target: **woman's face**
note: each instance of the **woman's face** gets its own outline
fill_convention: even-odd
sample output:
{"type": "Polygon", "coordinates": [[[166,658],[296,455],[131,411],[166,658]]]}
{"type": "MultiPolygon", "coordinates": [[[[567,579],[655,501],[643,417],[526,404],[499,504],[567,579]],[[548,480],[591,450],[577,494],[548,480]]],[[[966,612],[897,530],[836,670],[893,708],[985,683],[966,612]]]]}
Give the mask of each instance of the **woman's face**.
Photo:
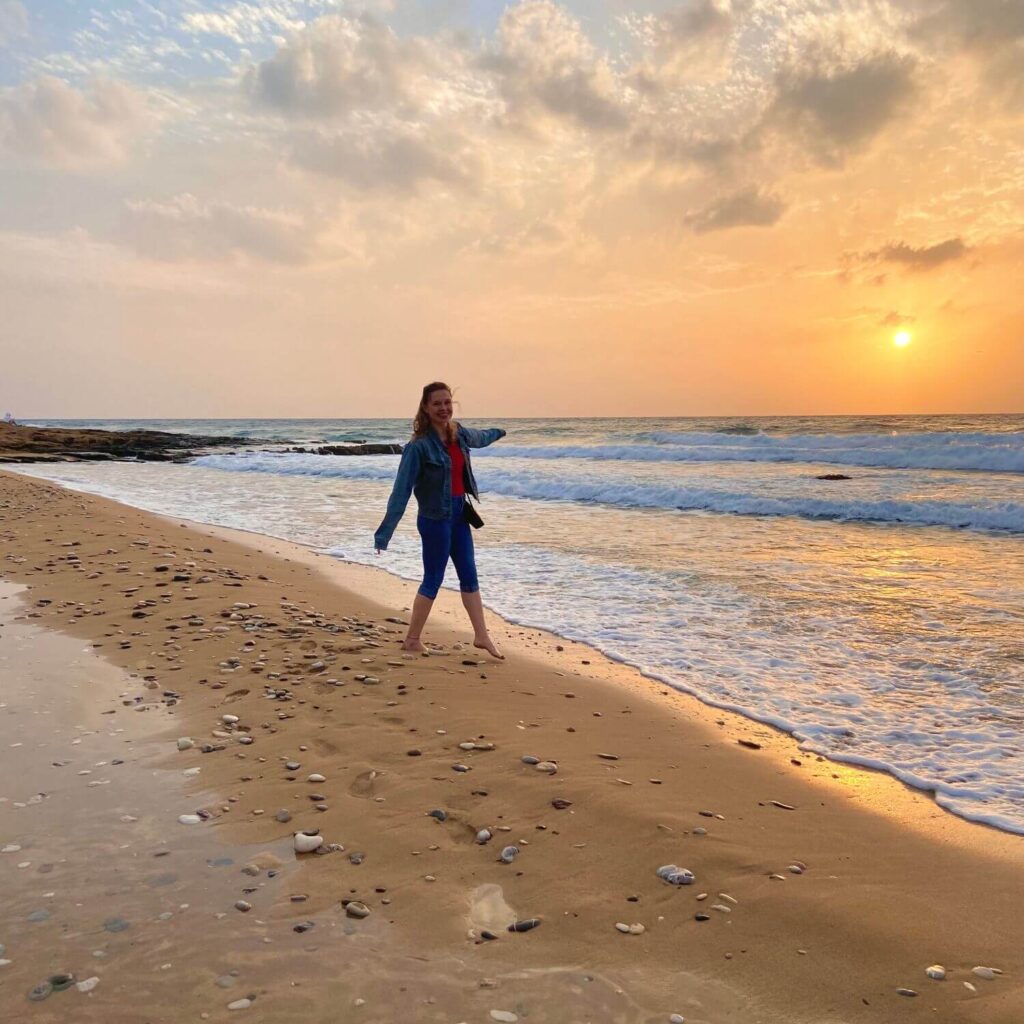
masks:
{"type": "Polygon", "coordinates": [[[444,389],[434,390],[429,396],[425,407],[431,422],[435,428],[443,429],[451,420],[453,413],[453,404],[451,392],[444,389]]]}

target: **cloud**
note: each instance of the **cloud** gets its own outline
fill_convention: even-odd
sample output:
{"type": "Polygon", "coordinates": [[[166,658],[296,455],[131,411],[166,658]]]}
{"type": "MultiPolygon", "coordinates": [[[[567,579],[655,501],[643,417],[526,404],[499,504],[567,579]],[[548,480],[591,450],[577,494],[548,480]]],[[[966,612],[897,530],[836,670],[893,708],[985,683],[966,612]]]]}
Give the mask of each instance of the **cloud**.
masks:
{"type": "Polygon", "coordinates": [[[52,76],[41,76],[34,80],[0,92],[0,147],[42,162],[79,170],[124,161],[153,120],[143,94],[119,82],[101,79],[94,80],[87,91],[77,89],[52,76]]]}
{"type": "Polygon", "coordinates": [[[890,311],[878,321],[878,327],[900,327],[912,323],[916,321],[916,316],[903,314],[896,311],[890,311]]]}
{"type": "Polygon", "coordinates": [[[241,2],[217,11],[188,12],[181,18],[181,27],[185,32],[196,35],[220,35],[240,45],[262,41],[276,33],[297,31],[304,27],[304,22],[293,16],[292,5],[277,3],[249,3],[241,2]]]}
{"type": "Polygon", "coordinates": [[[132,244],[142,255],[164,261],[215,260],[241,255],[279,264],[302,264],[311,258],[317,246],[317,235],[303,219],[292,214],[249,206],[240,206],[221,201],[205,202],[186,192],[167,201],[138,200],[127,202],[125,228],[132,244]]]}
{"type": "Polygon", "coordinates": [[[29,28],[29,17],[27,9],[20,0],[0,0],[0,46],[28,34],[29,28]]]}
{"type": "Polygon", "coordinates": [[[392,30],[370,14],[349,17],[340,15],[323,16],[284,45],[273,56],[254,67],[246,78],[246,85],[255,103],[283,114],[322,118],[340,117],[357,110],[401,107],[413,111],[421,109],[435,92],[427,76],[435,68],[423,40],[398,38],[392,30]]]}
{"type": "Polygon", "coordinates": [[[990,91],[1012,108],[1024,109],[1024,4],[1017,0],[932,0],[927,4],[928,10],[913,27],[912,33],[920,38],[937,41],[955,50],[973,56],[979,63],[983,81],[990,91]]]}
{"type": "Polygon", "coordinates": [[[309,171],[339,179],[362,191],[378,190],[414,193],[424,184],[431,182],[470,191],[475,190],[482,175],[482,165],[470,144],[463,138],[449,131],[435,130],[429,133],[415,132],[410,129],[400,129],[393,132],[380,132],[370,136],[353,133],[332,134],[312,131],[296,138],[291,155],[297,165],[309,171]]]}
{"type": "Polygon", "coordinates": [[[742,17],[750,8],[751,0],[689,0],[659,15],[649,15],[629,25],[641,41],[648,53],[629,74],[631,84],[645,92],[658,92],[683,80],[710,76],[721,72],[726,68],[733,53],[736,36],[742,17]]]}
{"type": "Polygon", "coordinates": [[[604,131],[623,129],[628,121],[619,83],[606,60],[599,56],[577,20],[550,0],[525,0],[504,10],[499,24],[496,41],[481,58],[480,66],[494,75],[504,104],[506,121],[515,127],[537,129],[546,122],[565,123],[589,130],[604,131]]]}
{"type": "Polygon", "coordinates": [[[970,250],[961,238],[955,237],[930,246],[913,247],[904,242],[891,243],[879,249],[867,254],[867,260],[899,264],[916,271],[925,271],[933,269],[943,264],[964,258],[970,250]]]}
{"type": "Polygon", "coordinates": [[[841,164],[847,154],[867,146],[908,106],[916,91],[914,58],[888,51],[851,59],[824,54],[818,47],[811,47],[796,61],[783,68],[776,78],[774,97],[766,112],[759,130],[778,131],[795,139],[822,164],[841,164]]]}
{"type": "Polygon", "coordinates": [[[777,223],[787,209],[787,204],[778,197],[755,186],[749,186],[728,195],[720,197],[708,205],[687,215],[684,220],[696,233],[700,234],[742,226],[768,227],[777,223]]]}

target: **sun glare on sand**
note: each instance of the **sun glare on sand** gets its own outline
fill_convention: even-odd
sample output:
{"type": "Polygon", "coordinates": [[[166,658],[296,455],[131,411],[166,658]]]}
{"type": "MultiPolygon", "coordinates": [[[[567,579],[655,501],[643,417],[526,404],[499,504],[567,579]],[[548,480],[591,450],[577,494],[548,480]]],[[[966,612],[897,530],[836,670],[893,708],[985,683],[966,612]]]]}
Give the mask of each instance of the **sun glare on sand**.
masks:
{"type": "Polygon", "coordinates": [[[896,333],[893,338],[894,344],[898,347],[905,347],[910,344],[912,337],[908,331],[901,330],[896,333]]]}

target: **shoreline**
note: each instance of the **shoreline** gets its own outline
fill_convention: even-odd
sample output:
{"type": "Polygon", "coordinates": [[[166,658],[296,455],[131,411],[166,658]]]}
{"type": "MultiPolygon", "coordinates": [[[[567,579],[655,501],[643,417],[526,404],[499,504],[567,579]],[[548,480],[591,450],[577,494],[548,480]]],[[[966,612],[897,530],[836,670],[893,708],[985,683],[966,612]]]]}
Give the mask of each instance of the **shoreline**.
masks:
{"type": "MultiPolygon", "coordinates": [[[[283,828],[258,810],[280,805],[308,808],[308,787],[265,768],[240,786],[237,757],[256,750],[271,765],[295,751],[293,732],[302,732],[325,776],[326,811],[295,815],[331,836],[354,833],[365,867],[333,854],[299,866],[313,902],[326,913],[358,872],[391,879],[394,907],[357,885],[374,918],[385,913],[407,941],[479,959],[482,971],[564,961],[631,979],[636,988],[667,1020],[680,952],[696,979],[744,994],[762,1021],[880,1021],[940,1012],[944,1021],[1014,1022],[1024,1001],[1024,962],[1014,936],[1019,912],[1005,894],[1019,890],[1023,872],[1019,837],[961,820],[889,775],[815,758],[773,727],[704,705],[576,642],[490,619],[509,660],[499,665],[458,648],[451,617],[463,614],[456,594],[443,591],[431,621],[432,638],[447,645],[447,655],[402,659],[386,619],[399,616],[412,590],[403,580],[284,541],[165,518],[17,474],[0,474],[0,500],[8,500],[0,540],[2,574],[52,592],[54,604],[33,610],[46,624],[102,644],[113,616],[167,686],[182,680],[182,713],[197,737],[210,732],[234,674],[247,667],[264,681],[283,674],[291,691],[287,719],[267,719],[268,700],[249,685],[231,703],[247,732],[230,729],[221,753],[180,755],[183,764],[202,761],[204,787],[236,795],[234,809],[213,815],[211,826],[256,842],[280,838],[283,828]],[[528,935],[475,944],[445,912],[482,884],[499,884],[518,915],[538,914],[545,924],[528,935]],[[522,852],[510,869],[471,841],[476,828],[506,821],[522,852]],[[671,861],[696,871],[696,886],[675,888],[658,881],[654,868],[671,861]],[[379,683],[355,685],[354,668],[369,655],[379,683]],[[527,752],[557,763],[550,777],[520,763],[527,752]],[[151,632],[162,621],[180,650],[159,666],[165,634],[151,632]],[[300,669],[312,652],[338,686],[300,669]],[[987,963],[1006,972],[992,981],[972,980],[971,968],[987,963]],[[91,614],[60,617],[59,600],[81,601],[91,614]],[[951,974],[947,983],[927,980],[923,968],[940,961],[951,974]],[[696,921],[704,891],[723,909],[696,921]],[[461,751],[458,742],[483,737],[497,749],[461,751]],[[250,616],[263,613],[290,623],[268,631],[250,616]],[[166,559],[174,584],[155,568],[157,550],[175,552],[166,559]],[[262,667],[238,645],[244,635],[266,658],[262,667]],[[622,936],[614,924],[644,922],[645,934],[622,936]],[[130,626],[136,595],[153,601],[130,626]],[[430,807],[447,807],[449,823],[425,818],[430,807]],[[120,598],[112,588],[122,580],[142,589],[120,598]],[[195,585],[199,571],[211,575],[207,590],[195,585]],[[552,809],[553,797],[571,800],[569,809],[552,809]],[[895,992],[902,986],[920,993],[912,1000],[895,992]],[[225,613],[235,602],[260,608],[225,613]],[[240,664],[223,669],[228,649],[240,664]],[[125,535],[105,556],[111,534],[125,535]],[[11,560],[31,553],[32,567],[11,560]],[[458,757],[470,772],[452,772],[458,757]]],[[[99,652],[130,670],[138,661],[117,644],[99,652]]],[[[697,1009],[687,1020],[722,1019],[697,1009]]]]}

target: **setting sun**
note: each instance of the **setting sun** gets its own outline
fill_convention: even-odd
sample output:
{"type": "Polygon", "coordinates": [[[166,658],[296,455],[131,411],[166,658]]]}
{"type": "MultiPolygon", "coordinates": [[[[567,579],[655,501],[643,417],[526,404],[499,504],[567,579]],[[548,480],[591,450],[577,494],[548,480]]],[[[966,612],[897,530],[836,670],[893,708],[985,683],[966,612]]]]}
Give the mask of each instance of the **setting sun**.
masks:
{"type": "Polygon", "coordinates": [[[899,347],[905,347],[911,342],[912,338],[911,334],[907,331],[901,330],[895,334],[893,340],[895,345],[899,347]]]}

